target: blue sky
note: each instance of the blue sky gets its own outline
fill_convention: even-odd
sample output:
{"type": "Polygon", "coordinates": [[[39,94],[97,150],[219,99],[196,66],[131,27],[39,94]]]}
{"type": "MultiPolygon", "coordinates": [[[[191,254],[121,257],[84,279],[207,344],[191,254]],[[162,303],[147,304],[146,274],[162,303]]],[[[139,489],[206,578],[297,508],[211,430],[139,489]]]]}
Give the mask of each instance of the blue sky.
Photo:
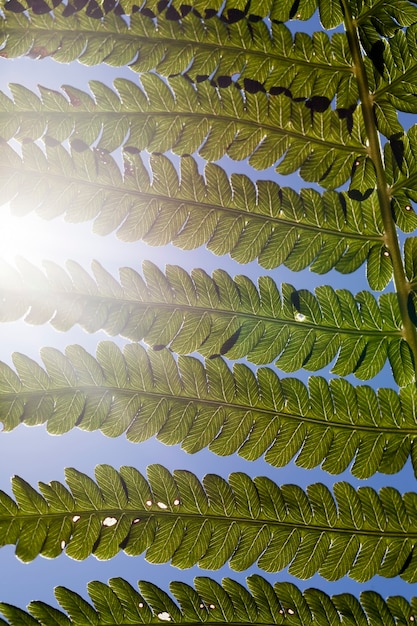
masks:
{"type": "MultiPolygon", "coordinates": [[[[205,450],[191,457],[177,447],[165,447],[154,439],[139,445],[131,444],[123,437],[111,440],[98,433],[88,433],[75,430],[61,437],[48,436],[43,427],[30,428],[20,427],[14,431],[0,435],[0,488],[10,493],[10,476],[18,474],[34,485],[39,481],[63,480],[63,467],[72,466],[91,475],[97,463],[108,463],[117,468],[123,465],[133,465],[143,472],[149,463],[161,463],[170,469],[190,469],[201,479],[206,472],[216,472],[226,478],[231,471],[244,471],[251,476],[267,475],[278,483],[296,483],[303,487],[313,482],[323,482],[329,486],[340,480],[348,480],[355,485],[366,484],[376,488],[389,484],[402,491],[415,490],[415,478],[409,462],[401,473],[393,476],[378,475],[367,481],[359,481],[348,474],[334,477],[320,470],[308,471],[298,468],[293,464],[281,469],[274,468],[261,461],[249,463],[237,456],[220,458],[205,450]]],[[[42,258],[62,263],[67,259],[74,259],[88,268],[93,257],[116,275],[118,267],[129,266],[139,270],[143,259],[150,259],[162,268],[168,263],[177,264],[190,271],[194,267],[202,267],[209,272],[221,266],[232,275],[245,274],[254,279],[268,273],[277,283],[288,282],[299,288],[312,289],[321,283],[357,291],[367,288],[364,266],[351,277],[332,272],[322,277],[306,271],[295,274],[283,267],[267,272],[254,263],[242,267],[228,257],[219,258],[202,249],[186,252],[171,247],[153,248],[139,242],[128,244],[119,242],[115,236],[101,237],[92,234],[90,222],[80,225],[66,224],[60,218],[50,222],[42,221],[32,214],[24,218],[11,219],[7,205],[0,211],[0,253],[9,256],[6,246],[19,230],[21,234],[14,243],[15,252],[38,264],[42,258]]],[[[269,581],[290,580],[303,588],[315,585],[329,593],[353,592],[357,594],[363,589],[374,589],[384,595],[393,594],[412,595],[412,588],[402,581],[376,578],[362,586],[347,578],[331,584],[317,576],[307,581],[297,581],[285,572],[269,576],[257,569],[236,574],[226,566],[217,572],[207,572],[197,569],[182,571],[169,566],[149,565],[143,557],[128,557],[123,554],[108,562],[101,562],[92,557],[81,563],[73,561],[64,554],[53,562],[39,557],[29,564],[20,563],[13,555],[14,547],[8,546],[0,550],[0,570],[3,574],[0,579],[0,600],[24,606],[34,598],[53,603],[53,586],[57,584],[68,586],[85,596],[86,583],[93,579],[105,581],[110,577],[122,576],[134,584],[139,579],[150,580],[167,590],[169,580],[182,580],[191,584],[194,575],[210,575],[219,580],[226,575],[243,582],[246,576],[255,571],[267,577],[269,581]]],[[[56,89],[62,84],[73,84],[83,89],[88,89],[88,80],[94,78],[110,84],[114,77],[125,76],[136,81],[136,75],[129,70],[108,67],[90,68],[80,64],[58,65],[49,60],[35,61],[26,58],[19,60],[0,59],[0,87],[4,90],[9,82],[20,82],[34,89],[39,84],[56,89]]],[[[1,360],[11,364],[11,353],[16,350],[37,359],[41,346],[53,346],[63,350],[67,344],[80,343],[93,354],[98,341],[109,338],[102,332],[92,336],[76,328],[63,335],[46,326],[31,326],[18,322],[1,325],[0,330],[1,360]]],[[[297,176],[281,178],[272,171],[255,173],[244,164],[230,162],[226,164],[229,171],[246,173],[257,178],[273,178],[282,185],[301,187],[302,182],[297,176]]],[[[385,372],[377,379],[379,385],[392,386],[391,376],[385,372]]],[[[306,380],[308,373],[300,374],[306,380]]]]}

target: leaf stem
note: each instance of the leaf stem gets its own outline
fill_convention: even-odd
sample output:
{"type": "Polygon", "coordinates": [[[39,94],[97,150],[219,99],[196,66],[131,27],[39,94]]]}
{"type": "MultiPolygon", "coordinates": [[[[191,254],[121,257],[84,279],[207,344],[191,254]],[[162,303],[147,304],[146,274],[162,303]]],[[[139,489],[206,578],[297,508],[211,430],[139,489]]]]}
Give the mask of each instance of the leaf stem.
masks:
{"type": "Polygon", "coordinates": [[[377,192],[382,220],[384,227],[384,238],[386,246],[390,254],[393,267],[394,283],[398,299],[403,328],[402,333],[410,348],[413,355],[415,372],[415,377],[417,381],[417,332],[408,312],[408,300],[411,289],[405,273],[396,228],[392,215],[391,204],[391,195],[385,172],[379,135],[375,122],[373,103],[373,97],[370,91],[357,29],[357,25],[351,14],[347,0],[341,0],[347,37],[353,60],[353,69],[356,77],[361,105],[363,118],[369,144],[368,149],[368,154],[372,161],[375,168],[377,192]]]}

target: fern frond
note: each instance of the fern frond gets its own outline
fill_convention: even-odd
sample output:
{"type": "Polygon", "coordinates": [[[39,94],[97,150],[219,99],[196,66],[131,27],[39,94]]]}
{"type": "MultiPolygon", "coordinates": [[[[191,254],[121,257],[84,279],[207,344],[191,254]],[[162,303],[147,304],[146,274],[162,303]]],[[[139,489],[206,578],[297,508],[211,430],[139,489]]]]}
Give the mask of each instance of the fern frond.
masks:
{"type": "Polygon", "coordinates": [[[89,82],[95,98],[70,86],[63,87],[67,98],[61,93],[43,88],[41,98],[21,85],[10,85],[14,101],[1,94],[0,103],[0,132],[3,139],[35,140],[42,137],[46,143],[55,143],[70,139],[73,149],[81,152],[96,141],[98,150],[110,152],[122,146],[133,151],[145,149],[151,152],[164,152],[171,149],[179,155],[198,153],[207,160],[215,161],[226,154],[238,161],[249,157],[249,164],[260,170],[279,163],[276,170],[286,175],[299,169],[304,180],[317,182],[326,187],[338,187],[350,177],[353,164],[359,156],[367,156],[359,117],[353,113],[353,128],[349,131],[347,122],[329,109],[322,113],[313,112],[305,102],[294,102],[284,95],[270,96],[266,93],[244,94],[234,86],[220,90],[213,88],[207,81],[194,86],[183,76],[171,78],[168,84],[156,74],[145,74],[141,76],[142,88],[127,79],[116,79],[114,83],[118,93],[98,81],[89,82]]]}
{"type": "Polygon", "coordinates": [[[98,430],[113,438],[125,433],[128,440],[138,443],[155,436],[166,445],[180,444],[187,453],[195,453],[207,446],[212,452],[223,456],[237,453],[249,461],[264,455],[268,463],[278,467],[286,465],[294,456],[296,465],[309,469],[321,464],[326,471],[336,474],[345,470],[353,461],[352,474],[364,480],[376,472],[394,473],[400,470],[409,456],[415,461],[414,446],[417,430],[414,417],[417,404],[417,391],[414,385],[401,389],[399,395],[390,389],[375,390],[366,386],[355,387],[340,378],[327,383],[324,378],[310,377],[308,388],[300,381],[292,378],[281,379],[269,368],[260,368],[255,374],[243,364],[235,364],[232,372],[222,359],[208,360],[205,365],[191,357],[179,357],[177,364],[169,351],[147,351],[138,344],[128,344],[122,351],[112,342],[101,342],[95,359],[80,346],[68,346],[65,355],[52,348],[43,348],[41,354],[46,370],[21,353],[13,356],[17,374],[1,362],[0,413],[5,432],[23,423],[29,426],[44,423],[51,434],[61,434],[75,427],[89,431],[98,430]]]}
{"type": "Polygon", "coordinates": [[[334,268],[343,273],[354,272],[363,262],[368,261],[368,279],[372,288],[383,289],[392,277],[390,259],[385,260],[382,272],[375,272],[375,261],[384,255],[385,247],[376,194],[362,202],[353,200],[345,193],[326,192],[322,195],[311,189],[305,189],[298,194],[271,181],[253,182],[245,175],[233,174],[230,179],[222,168],[209,163],[201,177],[193,157],[183,157],[180,162],[180,175],[169,159],[161,155],[153,155],[150,160],[152,183],[139,154],[124,153],[124,179],[111,155],[105,154],[105,164],[97,151],[74,152],[71,158],[61,145],[47,148],[47,160],[42,150],[34,144],[22,144],[22,160],[9,146],[4,146],[0,158],[0,188],[3,203],[10,200],[12,211],[18,213],[36,210],[37,214],[48,219],[64,214],[68,221],[77,222],[94,219],[94,231],[103,236],[117,229],[117,236],[124,241],[142,240],[152,245],[164,245],[171,242],[182,249],[193,249],[205,244],[215,254],[229,254],[241,264],[257,259],[263,267],[270,268],[283,264],[296,272],[309,266],[316,273],[325,273],[334,268]]]}
{"type": "Polygon", "coordinates": [[[360,33],[362,43],[366,51],[369,52],[370,44],[383,37],[392,37],[398,32],[400,28],[409,27],[417,22],[417,8],[413,0],[400,0],[394,4],[387,0],[360,0],[360,2],[355,2],[355,6],[356,13],[354,17],[360,33]]]}
{"type": "Polygon", "coordinates": [[[16,554],[22,561],[30,561],[39,554],[51,558],[57,557],[64,551],[72,558],[82,560],[93,554],[99,559],[110,559],[122,549],[129,555],[145,554],[145,558],[152,563],[170,562],[178,568],[187,568],[197,563],[204,569],[218,569],[228,562],[232,569],[242,571],[256,562],[260,568],[270,572],[279,571],[288,566],[291,574],[306,580],[317,572],[329,580],[336,580],[345,575],[362,582],[377,574],[387,577],[400,576],[408,582],[417,581],[417,561],[413,553],[417,542],[416,519],[417,495],[409,492],[403,496],[393,488],[385,487],[378,493],[369,487],[355,489],[345,481],[334,484],[334,495],[321,483],[310,485],[305,492],[296,485],[278,486],[266,477],[251,478],[240,472],[231,473],[229,482],[214,474],[206,475],[201,484],[193,473],[176,469],[172,475],[164,466],[155,464],[147,467],[148,481],[133,467],[121,467],[119,473],[109,465],[96,466],[96,481],[71,467],[65,471],[68,490],[61,482],[39,483],[40,493],[18,476],[11,479],[15,499],[0,491],[0,545],[16,544],[16,554]]]}
{"type": "MultiPolygon", "coordinates": [[[[175,0],[169,5],[168,18],[172,21],[180,20],[191,11],[205,19],[209,19],[216,15],[221,16],[225,22],[232,23],[249,18],[255,19],[261,17],[270,17],[270,19],[283,22],[293,18],[308,20],[314,13],[317,6],[316,0],[302,0],[296,3],[292,0],[284,2],[276,2],[276,0],[265,0],[251,7],[241,0],[229,0],[224,3],[217,0],[210,0],[209,4],[200,0],[193,0],[192,5],[184,4],[182,0],[175,0]]],[[[148,0],[140,5],[140,10],[133,0],[123,0],[119,2],[113,0],[105,5],[99,0],[82,0],[82,2],[73,2],[69,0],[65,15],[70,15],[85,8],[88,15],[96,19],[112,11],[129,14],[139,10],[149,17],[153,18],[165,12],[166,4],[162,4],[154,0],[148,0]]],[[[2,0],[2,4],[6,10],[18,13],[31,10],[35,4],[34,0],[2,0]]],[[[36,0],[35,13],[45,14],[51,11],[61,4],[61,0],[36,0]]],[[[340,8],[336,13],[337,17],[341,15],[340,8]]]]}
{"type": "Polygon", "coordinates": [[[163,14],[155,21],[140,13],[132,14],[129,27],[122,18],[110,14],[100,22],[89,17],[84,13],[78,13],[65,18],[57,8],[53,15],[7,15],[2,27],[3,45],[1,54],[10,58],[26,54],[42,58],[49,56],[61,62],[69,62],[77,59],[87,65],[94,65],[102,62],[120,66],[129,63],[132,70],[140,72],[152,69],[165,76],[184,73],[193,80],[201,81],[206,76],[222,85],[233,76],[243,87],[246,80],[253,86],[258,82],[259,88],[271,93],[281,90],[294,98],[323,97],[322,106],[328,106],[336,93],[338,106],[348,109],[357,105],[358,95],[352,71],[352,62],[346,38],[339,33],[330,38],[322,31],[311,36],[299,34],[294,38],[284,24],[272,23],[270,32],[264,21],[252,23],[241,21],[228,25],[216,16],[206,21],[192,12],[179,22],[165,19],[163,14]]]}
{"type": "Polygon", "coordinates": [[[393,121],[385,127],[380,121],[379,128],[389,139],[392,135],[403,132],[401,126],[396,119],[396,110],[412,113],[417,113],[415,98],[417,91],[417,54],[416,47],[417,25],[407,27],[406,32],[398,31],[395,36],[386,41],[381,40],[378,58],[375,62],[375,85],[373,95],[375,102],[380,103],[376,110],[378,115],[377,122],[383,116],[393,121]]]}
{"type": "Polygon", "coordinates": [[[378,373],[388,358],[397,382],[402,386],[414,381],[414,373],[411,352],[402,337],[398,303],[394,293],[382,294],[378,303],[371,293],[363,291],[354,298],[348,290],[334,290],[328,286],[318,287],[315,295],[306,290],[295,290],[290,284],[283,284],[281,294],[271,277],[260,277],[258,290],[248,278],[240,275],[233,280],[225,271],[216,270],[211,277],[199,268],[190,275],[177,266],[167,266],[166,276],[150,261],[143,264],[145,280],[133,269],[121,268],[121,285],[96,261],[93,265],[95,281],[75,262],[68,262],[68,273],[53,263],[46,264],[46,275],[22,259],[18,263],[21,274],[5,264],[2,268],[3,321],[22,318],[33,324],[51,323],[58,330],[66,330],[78,323],[89,333],[101,329],[112,335],[120,334],[134,341],[144,340],[155,349],[169,348],[180,355],[199,351],[203,356],[213,358],[225,354],[231,359],[246,357],[255,364],[267,364],[278,358],[276,365],[284,371],[291,372],[303,367],[313,371],[320,369],[336,358],[332,371],[341,376],[353,373],[359,378],[370,379],[378,373]]]}
{"type": "MultiPolygon", "coordinates": [[[[88,16],[98,19],[111,12],[131,14],[138,10],[148,17],[155,18],[165,13],[170,21],[180,21],[191,12],[207,21],[219,16],[227,25],[248,20],[253,23],[265,18],[277,22],[285,22],[292,19],[309,20],[318,8],[321,22],[325,29],[331,29],[343,24],[343,14],[340,4],[337,0],[273,0],[265,0],[261,2],[249,3],[245,0],[227,0],[223,3],[219,0],[211,0],[209,4],[201,0],[193,0],[191,5],[180,0],[173,0],[166,11],[167,4],[158,2],[158,0],[147,0],[139,6],[132,0],[109,0],[106,4],[99,0],[83,0],[76,2],[69,0],[63,15],[70,16],[79,11],[85,9],[88,16]]],[[[385,36],[391,36],[400,28],[417,22],[416,9],[414,3],[408,0],[397,0],[394,6],[389,0],[367,0],[366,2],[356,1],[354,5],[357,12],[356,19],[364,31],[369,30],[385,36]]],[[[7,11],[18,13],[34,10],[35,14],[47,14],[61,4],[61,0],[23,0],[3,0],[2,4],[7,11]]]]}
{"type": "Polygon", "coordinates": [[[390,192],[392,199],[392,205],[394,217],[399,227],[408,232],[413,231],[416,227],[417,217],[413,208],[413,202],[417,202],[417,169],[416,165],[417,145],[417,127],[415,124],[405,133],[400,136],[393,137],[391,142],[386,144],[384,152],[387,180],[390,186],[390,192]]]}
{"type": "Polygon", "coordinates": [[[330,596],[317,589],[309,588],[302,592],[293,584],[286,582],[277,582],[273,585],[259,575],[251,575],[246,579],[247,588],[231,578],[223,578],[221,583],[207,577],[198,576],[194,580],[194,587],[178,581],[170,582],[170,595],[151,582],[138,580],[139,592],[127,581],[119,577],[109,579],[108,585],[98,581],[88,583],[89,603],[78,594],[62,586],[55,587],[55,597],[65,613],[36,600],[28,605],[28,612],[6,603],[0,603],[0,610],[9,625],[22,624],[37,626],[52,623],[52,616],[60,626],[85,624],[88,617],[89,623],[103,626],[131,624],[154,623],[156,619],[173,623],[192,624],[213,621],[229,624],[296,624],[319,626],[325,624],[352,623],[371,626],[378,620],[380,624],[401,624],[412,623],[417,617],[417,599],[413,598],[409,601],[399,596],[390,596],[385,600],[374,591],[363,591],[359,599],[348,593],[330,596]]]}

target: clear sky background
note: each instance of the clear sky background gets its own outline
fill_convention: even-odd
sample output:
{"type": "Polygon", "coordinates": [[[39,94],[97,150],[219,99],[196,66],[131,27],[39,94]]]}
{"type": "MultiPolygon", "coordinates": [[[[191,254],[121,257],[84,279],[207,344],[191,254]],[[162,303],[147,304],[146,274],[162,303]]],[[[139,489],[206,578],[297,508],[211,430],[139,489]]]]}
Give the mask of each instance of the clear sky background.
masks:
{"type": "MultiPolygon", "coordinates": [[[[182,451],[179,446],[167,447],[154,439],[139,445],[128,442],[124,436],[111,440],[98,433],[90,433],[74,430],[59,438],[48,435],[44,427],[29,428],[22,426],[10,433],[0,433],[0,488],[10,493],[10,476],[18,474],[34,485],[39,481],[64,480],[63,467],[72,466],[92,476],[96,463],[108,463],[118,469],[121,465],[133,465],[143,473],[150,463],[161,463],[169,469],[189,469],[201,479],[206,472],[215,472],[226,478],[231,471],[243,471],[251,476],[266,475],[278,483],[296,483],[303,487],[314,482],[322,482],[329,486],[340,480],[347,480],[355,486],[366,484],[377,489],[385,485],[396,487],[401,491],[416,491],[416,481],[409,461],[402,472],[393,476],[377,475],[366,481],[357,480],[347,472],[343,475],[332,476],[320,470],[303,470],[292,464],[280,469],[271,467],[262,461],[248,462],[238,456],[218,457],[206,450],[192,456],[182,451]]],[[[92,234],[90,222],[79,225],[67,224],[60,218],[47,223],[30,214],[24,218],[12,218],[8,205],[0,208],[0,256],[11,262],[15,255],[20,255],[40,265],[43,258],[63,264],[67,258],[76,260],[87,269],[94,258],[117,277],[118,267],[129,266],[139,271],[143,259],[150,259],[163,269],[166,264],[177,264],[187,270],[200,266],[209,272],[221,267],[233,275],[244,274],[255,280],[261,275],[269,274],[278,283],[289,282],[298,288],[312,289],[321,283],[355,291],[368,288],[365,276],[365,265],[353,275],[347,277],[332,271],[324,277],[305,271],[296,274],[282,267],[267,272],[255,263],[243,266],[228,257],[218,258],[202,248],[188,253],[170,246],[153,248],[139,242],[130,244],[119,242],[114,235],[103,238],[92,234]]],[[[331,593],[351,592],[357,594],[364,589],[373,589],[384,595],[401,594],[410,599],[414,588],[399,579],[389,580],[377,577],[362,586],[347,578],[332,584],[317,576],[307,581],[298,581],[285,572],[269,575],[255,567],[245,572],[235,573],[226,566],[214,573],[196,568],[183,571],[168,565],[150,565],[142,556],[131,558],[122,553],[112,560],[103,562],[91,557],[83,562],[75,562],[63,554],[53,561],[39,557],[29,564],[23,564],[14,557],[14,545],[0,549],[0,600],[24,607],[32,598],[54,603],[53,585],[65,585],[86,597],[86,583],[93,579],[105,581],[114,576],[122,576],[134,585],[138,579],[150,580],[167,591],[169,580],[181,580],[191,584],[195,575],[209,575],[218,580],[227,575],[243,583],[247,575],[257,572],[271,581],[288,580],[303,588],[314,586],[331,593]]],[[[137,76],[128,69],[113,68],[106,66],[89,68],[78,63],[59,65],[48,59],[36,61],[30,59],[8,60],[0,58],[0,88],[7,92],[7,83],[17,82],[34,89],[39,84],[56,89],[64,83],[88,90],[88,79],[98,79],[110,85],[115,77],[124,76],[135,81],[137,76]]],[[[68,344],[79,343],[94,355],[98,341],[110,339],[103,333],[88,335],[78,328],[64,334],[59,333],[47,326],[33,326],[18,322],[0,325],[0,359],[10,364],[12,351],[21,352],[37,359],[41,346],[53,346],[63,350],[68,344]]],[[[265,178],[272,179],[284,186],[307,186],[296,176],[280,177],[274,171],[256,172],[244,163],[226,159],[221,162],[228,170],[248,174],[256,179],[265,178]]],[[[370,383],[381,386],[393,386],[391,375],[386,370],[370,383]]],[[[307,372],[297,372],[295,376],[307,379],[307,372]]],[[[114,338],[122,346],[125,341],[114,338]]],[[[351,382],[359,384],[352,376],[351,382]]]]}

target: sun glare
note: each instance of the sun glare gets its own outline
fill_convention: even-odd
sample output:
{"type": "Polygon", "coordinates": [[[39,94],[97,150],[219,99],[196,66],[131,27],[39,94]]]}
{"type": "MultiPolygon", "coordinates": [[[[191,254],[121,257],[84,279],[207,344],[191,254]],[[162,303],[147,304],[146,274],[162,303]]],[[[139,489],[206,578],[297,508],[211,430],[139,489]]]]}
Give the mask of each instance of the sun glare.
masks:
{"type": "Polygon", "coordinates": [[[42,220],[34,214],[27,215],[23,218],[14,216],[11,214],[9,206],[5,205],[0,212],[0,257],[8,263],[12,263],[16,257],[20,256],[32,262],[39,263],[40,260],[48,256],[48,252],[57,247],[56,237],[51,235],[51,230],[46,222],[42,220]]]}

